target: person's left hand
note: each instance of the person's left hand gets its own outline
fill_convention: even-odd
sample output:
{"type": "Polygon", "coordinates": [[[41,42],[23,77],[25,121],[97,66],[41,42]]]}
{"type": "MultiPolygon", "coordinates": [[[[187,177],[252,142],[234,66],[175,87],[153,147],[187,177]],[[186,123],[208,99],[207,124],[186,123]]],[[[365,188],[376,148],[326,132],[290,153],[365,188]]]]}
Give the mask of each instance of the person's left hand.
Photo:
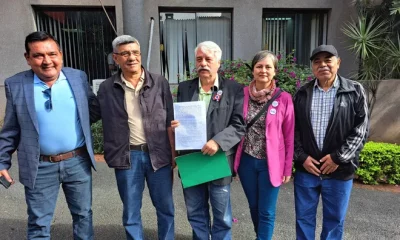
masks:
{"type": "Polygon", "coordinates": [[[291,176],[283,176],[283,178],[282,183],[285,184],[289,182],[291,178],[291,176]]]}
{"type": "Polygon", "coordinates": [[[211,139],[212,140],[210,140],[205,144],[201,150],[201,151],[204,155],[206,154],[212,156],[219,150],[219,145],[215,141],[211,139]]]}
{"type": "Polygon", "coordinates": [[[324,174],[329,174],[333,172],[340,166],[333,162],[333,161],[330,154],[329,154],[325,156],[319,161],[322,163],[322,164],[320,169],[323,175],[324,174]]]}

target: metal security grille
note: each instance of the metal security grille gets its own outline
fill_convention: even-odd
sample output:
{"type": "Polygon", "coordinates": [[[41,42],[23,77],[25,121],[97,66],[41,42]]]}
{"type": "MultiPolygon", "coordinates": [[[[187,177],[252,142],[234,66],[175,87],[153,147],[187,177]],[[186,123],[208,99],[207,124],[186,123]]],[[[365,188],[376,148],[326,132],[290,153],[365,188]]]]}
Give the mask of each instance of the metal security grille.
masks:
{"type": "Polygon", "coordinates": [[[198,43],[209,40],[213,41],[219,45],[222,51],[222,60],[227,60],[231,59],[232,53],[232,16],[231,9],[219,12],[202,12],[164,11],[160,10],[160,50],[162,74],[173,84],[185,80],[190,79],[190,75],[195,65],[195,57],[194,50],[198,43]]]}
{"type": "MultiPolygon", "coordinates": [[[[70,67],[82,70],[86,72],[90,82],[94,79],[104,79],[111,76],[107,60],[108,54],[112,52],[111,42],[116,36],[109,22],[105,13],[102,8],[69,8],[47,7],[35,7],[35,20],[38,31],[46,31],[53,35],[60,43],[61,50],[63,51],[64,67],[70,67]]],[[[116,21],[115,10],[112,6],[106,9],[106,10],[115,27],[116,21]]]]}
{"type": "Polygon", "coordinates": [[[309,57],[312,50],[319,45],[326,43],[327,31],[327,12],[323,11],[305,11],[295,10],[289,11],[283,10],[279,11],[270,9],[263,12],[263,42],[262,48],[274,52],[275,54],[279,54],[283,57],[295,50],[295,56],[299,64],[306,65],[310,65],[309,57]]]}

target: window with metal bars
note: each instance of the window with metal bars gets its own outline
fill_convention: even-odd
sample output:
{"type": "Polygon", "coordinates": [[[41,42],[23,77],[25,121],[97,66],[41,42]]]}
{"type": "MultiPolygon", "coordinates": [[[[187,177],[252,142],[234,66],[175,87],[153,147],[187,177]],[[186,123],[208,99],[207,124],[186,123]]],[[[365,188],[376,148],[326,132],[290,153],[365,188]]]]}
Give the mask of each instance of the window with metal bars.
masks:
{"type": "Polygon", "coordinates": [[[327,32],[327,16],[328,14],[326,10],[288,10],[266,9],[263,14],[262,27],[263,27],[262,42],[262,49],[269,50],[284,57],[295,49],[295,56],[298,63],[302,65],[310,65],[309,57],[313,49],[322,44],[326,44],[327,32]]]}
{"type": "MultiPolygon", "coordinates": [[[[116,36],[110,23],[103,9],[99,8],[49,7],[34,7],[35,13],[35,20],[38,31],[46,31],[51,34],[59,41],[61,49],[63,53],[63,62],[65,67],[70,67],[82,70],[86,72],[91,83],[93,79],[104,79],[110,77],[113,71],[112,66],[116,67],[113,61],[108,60],[108,56],[112,51],[112,41],[116,36]]],[[[107,7],[106,10],[115,27],[116,22],[115,11],[114,7],[107,7]]]]}
{"type": "Polygon", "coordinates": [[[209,40],[218,44],[222,51],[222,60],[230,60],[232,55],[232,9],[221,9],[213,11],[206,9],[197,9],[180,11],[163,7],[160,11],[160,48],[161,66],[162,74],[173,84],[189,79],[195,65],[195,57],[194,50],[198,43],[209,40]]]}

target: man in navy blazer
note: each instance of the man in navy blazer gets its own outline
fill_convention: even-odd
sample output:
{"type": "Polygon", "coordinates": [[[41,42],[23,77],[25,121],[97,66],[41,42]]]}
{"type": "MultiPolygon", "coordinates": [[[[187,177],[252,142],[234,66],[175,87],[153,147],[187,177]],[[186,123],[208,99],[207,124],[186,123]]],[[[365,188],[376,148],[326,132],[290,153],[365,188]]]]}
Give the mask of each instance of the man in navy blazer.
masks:
{"type": "MultiPolygon", "coordinates": [[[[220,66],[220,61],[222,53],[220,47],[215,43],[210,41],[206,41],[198,44],[195,50],[196,69],[199,77],[179,84],[177,98],[177,102],[200,101],[204,101],[207,109],[207,142],[200,151],[204,154],[213,156],[218,150],[222,150],[226,155],[232,170],[236,147],[245,132],[245,123],[242,115],[243,109],[243,100],[244,94],[242,85],[234,81],[225,79],[217,73],[220,66]]],[[[227,240],[231,239],[232,216],[230,198],[230,184],[233,177],[227,177],[183,189],[188,219],[193,230],[193,240],[220,239],[227,240]],[[209,212],[209,200],[213,211],[212,225],[209,212]]],[[[175,128],[179,126],[179,121],[173,120],[170,127],[175,128]]],[[[188,153],[187,151],[181,151],[180,155],[188,153]]]]}
{"type": "Polygon", "coordinates": [[[45,32],[33,32],[25,38],[25,57],[32,70],[21,72],[5,80],[5,89],[7,101],[4,123],[0,133],[0,176],[4,176],[8,182],[14,183],[8,171],[11,166],[12,153],[17,150],[19,169],[19,180],[25,187],[25,195],[28,211],[28,222],[27,239],[50,239],[50,226],[56,204],[60,185],[62,186],[73,221],[73,231],[74,239],[93,239],[92,209],[92,181],[91,168],[95,166],[90,127],[89,104],[95,97],[88,84],[87,77],[83,71],[67,68],[62,68],[62,54],[58,42],[49,34],[45,32]]]}

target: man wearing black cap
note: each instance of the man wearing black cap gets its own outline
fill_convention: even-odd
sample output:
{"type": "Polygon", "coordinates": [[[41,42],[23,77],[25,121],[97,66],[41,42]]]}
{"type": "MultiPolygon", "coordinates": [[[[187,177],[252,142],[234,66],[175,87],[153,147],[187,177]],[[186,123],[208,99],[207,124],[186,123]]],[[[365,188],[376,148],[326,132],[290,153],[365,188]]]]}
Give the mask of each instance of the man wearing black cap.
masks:
{"type": "Polygon", "coordinates": [[[294,98],[295,114],[295,153],[294,160],[296,171],[294,183],[296,218],[296,239],[315,239],[316,213],[320,195],[323,203],[323,219],[321,239],[342,239],[344,223],[353,182],[354,173],[358,165],[359,154],[366,140],[368,132],[368,111],[365,93],[362,85],[357,82],[345,78],[337,74],[341,61],[334,46],[330,45],[322,45],[313,50],[310,59],[312,63],[312,69],[315,79],[299,89],[294,98]]]}

